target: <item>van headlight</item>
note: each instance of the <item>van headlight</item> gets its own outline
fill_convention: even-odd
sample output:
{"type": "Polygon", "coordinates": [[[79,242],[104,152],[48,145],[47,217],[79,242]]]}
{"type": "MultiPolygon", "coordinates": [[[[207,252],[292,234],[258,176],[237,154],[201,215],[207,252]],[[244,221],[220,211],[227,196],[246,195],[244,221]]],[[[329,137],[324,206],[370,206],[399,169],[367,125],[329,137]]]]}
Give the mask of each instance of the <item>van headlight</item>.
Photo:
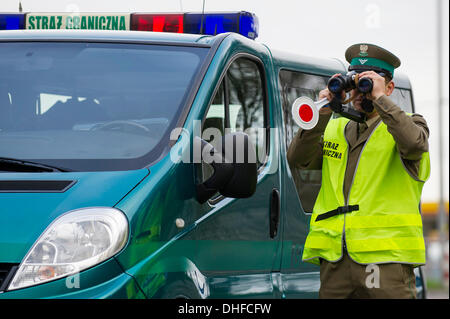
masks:
{"type": "Polygon", "coordinates": [[[128,221],[125,215],[118,209],[107,207],[96,207],[74,210],[62,215],[53,221],[34,244],[23,260],[7,290],[18,289],[43,283],[74,274],[93,266],[113,256],[123,248],[128,238],[128,221]]]}

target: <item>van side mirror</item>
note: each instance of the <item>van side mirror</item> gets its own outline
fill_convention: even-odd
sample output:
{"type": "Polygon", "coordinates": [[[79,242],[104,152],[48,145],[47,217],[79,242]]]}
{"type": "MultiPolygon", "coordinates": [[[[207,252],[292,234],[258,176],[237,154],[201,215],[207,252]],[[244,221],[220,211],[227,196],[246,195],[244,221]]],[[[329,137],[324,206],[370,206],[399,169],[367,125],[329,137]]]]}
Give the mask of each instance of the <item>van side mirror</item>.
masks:
{"type": "Polygon", "coordinates": [[[222,148],[221,153],[210,144],[196,136],[194,143],[200,143],[202,155],[209,151],[211,161],[210,163],[214,171],[213,175],[204,182],[200,184],[196,185],[197,199],[200,203],[204,203],[214,195],[217,191],[224,196],[234,198],[246,198],[252,196],[256,190],[257,176],[257,170],[256,151],[247,134],[240,132],[226,134],[222,140],[222,148]]]}

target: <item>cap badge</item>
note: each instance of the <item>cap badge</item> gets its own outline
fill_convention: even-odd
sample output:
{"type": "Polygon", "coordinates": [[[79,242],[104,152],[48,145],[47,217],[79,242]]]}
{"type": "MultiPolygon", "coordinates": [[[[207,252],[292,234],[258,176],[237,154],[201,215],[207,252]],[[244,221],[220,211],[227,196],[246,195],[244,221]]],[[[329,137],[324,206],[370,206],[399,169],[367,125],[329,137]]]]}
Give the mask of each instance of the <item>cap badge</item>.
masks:
{"type": "Polygon", "coordinates": [[[364,44],[363,44],[361,45],[360,46],[360,51],[359,55],[363,57],[367,56],[368,55],[367,50],[368,52],[368,45],[364,44]]]}
{"type": "Polygon", "coordinates": [[[359,59],[359,62],[363,65],[369,60],[367,59],[359,59]]]}

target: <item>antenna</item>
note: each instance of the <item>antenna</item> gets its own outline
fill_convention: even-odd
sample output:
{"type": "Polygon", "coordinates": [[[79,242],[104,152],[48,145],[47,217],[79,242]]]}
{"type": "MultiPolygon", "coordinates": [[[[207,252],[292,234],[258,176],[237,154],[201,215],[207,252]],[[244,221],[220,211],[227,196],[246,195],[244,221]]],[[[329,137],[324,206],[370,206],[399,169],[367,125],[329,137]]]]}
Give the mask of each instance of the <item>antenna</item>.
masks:
{"type": "Polygon", "coordinates": [[[203,0],[202,14],[201,19],[200,34],[203,34],[203,26],[204,12],[205,4],[205,0],[203,0]]]}
{"type": "Polygon", "coordinates": [[[22,13],[23,9],[22,8],[21,2],[19,0],[19,13],[22,13]]]}

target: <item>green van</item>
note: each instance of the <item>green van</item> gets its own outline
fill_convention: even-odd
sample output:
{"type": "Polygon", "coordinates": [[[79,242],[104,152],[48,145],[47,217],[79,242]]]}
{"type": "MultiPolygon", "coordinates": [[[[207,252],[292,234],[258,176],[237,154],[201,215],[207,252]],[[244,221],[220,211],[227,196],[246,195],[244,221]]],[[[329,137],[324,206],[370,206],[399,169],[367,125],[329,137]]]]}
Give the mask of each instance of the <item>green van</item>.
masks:
{"type": "MultiPolygon", "coordinates": [[[[200,32],[182,33],[127,31],[144,29],[150,23],[142,17],[127,16],[125,31],[110,29],[121,25],[121,16],[59,20],[57,15],[0,14],[0,81],[0,298],[317,298],[319,288],[319,268],[301,260],[311,212],[320,184],[320,171],[303,171],[289,167],[286,157],[287,148],[298,128],[292,118],[291,105],[298,96],[307,96],[315,100],[331,75],[346,72],[346,64],[336,59],[322,59],[278,52],[253,40],[257,35],[257,22],[251,14],[239,12],[241,28],[247,23],[249,27],[244,36],[213,21],[212,30],[207,16],[184,17],[184,32],[193,28],[195,18],[201,18],[200,32]],[[104,28],[112,30],[12,30],[33,28],[39,21],[41,28],[56,29],[66,21],[72,29],[104,28]],[[226,160],[219,151],[229,146],[234,161],[226,160]]],[[[410,113],[414,110],[411,86],[406,76],[397,73],[394,99],[410,113]]],[[[422,277],[417,268],[417,288],[420,297],[425,295],[422,277]]],[[[172,14],[173,27],[180,32],[179,18],[172,14]]],[[[160,31],[172,31],[164,25],[160,31]]]]}

